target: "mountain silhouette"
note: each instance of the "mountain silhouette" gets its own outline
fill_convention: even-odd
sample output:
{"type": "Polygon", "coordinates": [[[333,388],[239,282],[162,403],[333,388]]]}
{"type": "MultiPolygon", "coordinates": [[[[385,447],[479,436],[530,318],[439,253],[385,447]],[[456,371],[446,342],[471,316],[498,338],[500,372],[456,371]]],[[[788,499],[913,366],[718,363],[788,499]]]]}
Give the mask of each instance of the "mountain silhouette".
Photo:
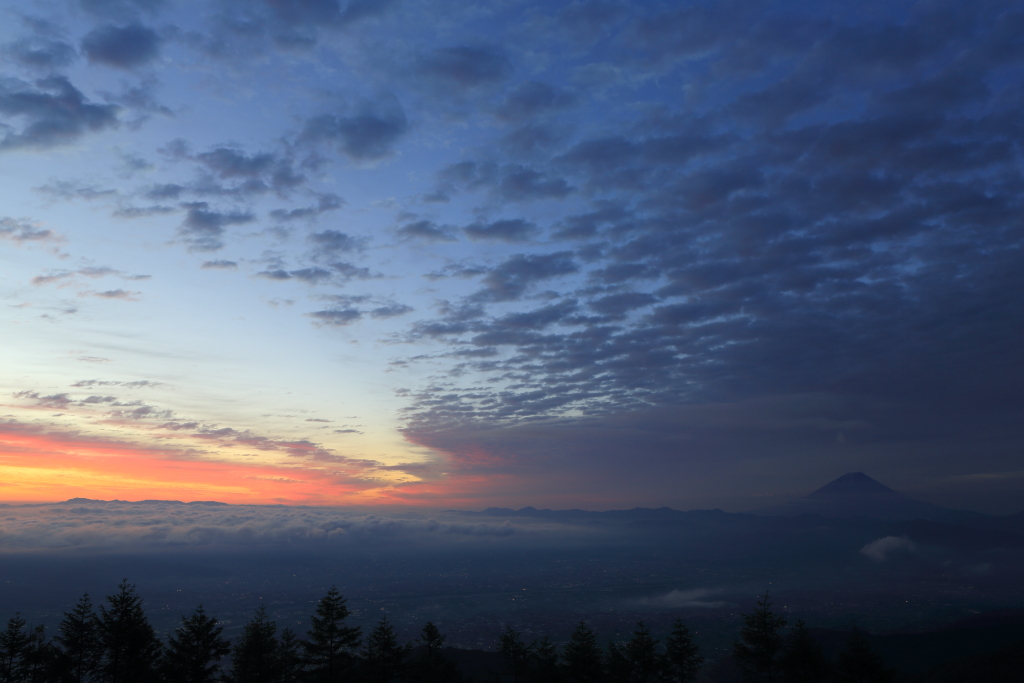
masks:
{"type": "Polygon", "coordinates": [[[862,494],[881,495],[898,494],[892,489],[884,485],[861,472],[853,472],[845,474],[813,492],[807,497],[825,497],[835,495],[862,494]]]}
{"type": "MultiPolygon", "coordinates": [[[[862,472],[852,472],[839,477],[802,498],[783,504],[739,514],[726,513],[720,510],[691,510],[686,512],[665,507],[599,511],[538,509],[530,506],[518,509],[490,507],[482,511],[447,510],[447,512],[466,516],[511,518],[526,517],[568,522],[648,523],[721,522],[728,518],[753,520],[748,515],[789,517],[811,514],[834,518],[868,518],[899,521],[926,520],[945,522],[959,522],[988,517],[980,513],[951,509],[913,499],[886,486],[862,472]]],[[[1024,519],[1024,511],[1019,516],[1024,519]]]]}
{"type": "Polygon", "coordinates": [[[804,497],[784,504],[753,511],[755,515],[794,516],[802,514],[816,514],[827,517],[865,517],[894,520],[906,520],[919,519],[952,521],[981,515],[977,513],[950,509],[911,498],[892,489],[861,472],[854,472],[845,474],[804,497]]]}

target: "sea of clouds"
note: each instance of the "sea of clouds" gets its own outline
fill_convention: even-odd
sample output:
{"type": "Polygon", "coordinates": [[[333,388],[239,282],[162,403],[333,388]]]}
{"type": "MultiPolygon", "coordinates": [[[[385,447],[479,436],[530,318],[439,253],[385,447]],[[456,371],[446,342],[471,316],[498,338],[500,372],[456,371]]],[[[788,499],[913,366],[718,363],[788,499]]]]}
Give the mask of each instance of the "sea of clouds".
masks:
{"type": "Polygon", "coordinates": [[[410,512],[385,515],[345,508],[266,505],[228,505],[217,503],[183,503],[171,501],[126,502],[75,499],[57,504],[0,505],[0,551],[67,548],[122,548],[140,546],[196,546],[211,545],[246,546],[270,544],[411,542],[422,538],[475,539],[501,539],[526,532],[533,535],[543,531],[542,526],[528,522],[461,522],[457,516],[440,514],[431,516],[410,512]]]}

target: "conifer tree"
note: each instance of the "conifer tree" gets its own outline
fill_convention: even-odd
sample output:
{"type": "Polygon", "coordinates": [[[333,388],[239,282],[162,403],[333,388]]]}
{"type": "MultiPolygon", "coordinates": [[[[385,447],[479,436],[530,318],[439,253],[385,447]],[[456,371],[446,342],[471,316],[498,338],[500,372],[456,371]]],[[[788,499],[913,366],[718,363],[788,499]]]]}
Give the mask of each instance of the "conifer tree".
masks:
{"type": "Polygon", "coordinates": [[[432,621],[428,621],[422,629],[421,637],[416,640],[423,645],[424,651],[424,659],[428,665],[432,666],[442,657],[441,652],[446,637],[441,633],[432,621]]]}
{"type": "Polygon", "coordinates": [[[893,679],[893,672],[885,666],[884,662],[880,656],[871,650],[870,644],[864,631],[854,628],[846,648],[839,653],[834,679],[840,683],[890,683],[893,679]]]}
{"type": "Polygon", "coordinates": [[[156,666],[159,660],[162,647],[144,613],[141,597],[137,593],[135,587],[125,579],[118,587],[118,592],[107,597],[108,606],[100,606],[98,637],[101,659],[98,669],[99,679],[104,683],[148,683],[156,679],[156,666]]]}
{"type": "Polygon", "coordinates": [[[219,660],[230,652],[229,643],[222,637],[223,627],[219,626],[217,619],[206,615],[201,603],[192,615],[182,618],[182,622],[173,635],[169,637],[165,653],[165,676],[167,683],[211,683],[218,679],[220,671],[219,660]]]}
{"type": "Polygon", "coordinates": [[[786,623],[785,619],[771,610],[771,602],[767,591],[764,597],[758,601],[758,608],[748,614],[742,615],[745,624],[740,633],[741,641],[734,643],[733,657],[743,672],[744,680],[753,683],[773,683],[781,680],[780,656],[783,642],[779,629],[785,627],[786,623]]]}
{"type": "Polygon", "coordinates": [[[681,619],[675,619],[670,636],[666,641],[665,658],[667,678],[673,683],[690,683],[696,680],[704,659],[700,654],[698,646],[694,643],[690,631],[683,623],[681,619]]]}
{"type": "Polygon", "coordinates": [[[631,665],[624,652],[624,648],[618,646],[613,641],[609,641],[605,658],[605,669],[609,683],[630,683],[632,674],[631,665]]]}
{"type": "Polygon", "coordinates": [[[422,649],[418,657],[413,661],[410,669],[411,679],[419,683],[451,683],[460,679],[454,662],[444,656],[442,652],[445,637],[432,621],[428,621],[422,630],[421,635],[416,642],[420,643],[422,649]]]}
{"type": "Polygon", "coordinates": [[[643,622],[639,622],[632,638],[626,644],[622,651],[629,665],[629,680],[638,683],[653,683],[661,678],[663,668],[662,659],[658,650],[658,641],[652,637],[650,630],[643,622]]]}
{"type": "Polygon", "coordinates": [[[580,621],[570,638],[563,651],[563,673],[567,683],[600,683],[603,677],[601,649],[598,645],[596,636],[584,621],[580,621]]]}
{"type": "Polygon", "coordinates": [[[507,671],[511,678],[513,683],[521,683],[525,680],[528,668],[531,651],[531,647],[524,643],[519,632],[516,631],[508,624],[505,631],[499,636],[499,650],[505,662],[507,671]]]}
{"type": "Polygon", "coordinates": [[[781,658],[781,668],[787,682],[798,683],[821,683],[827,680],[829,669],[820,644],[812,638],[803,621],[799,620],[785,640],[783,652],[781,658]]]}
{"type": "Polygon", "coordinates": [[[302,652],[302,643],[291,629],[283,628],[281,634],[278,649],[279,683],[297,683],[302,680],[304,669],[304,660],[302,652]]]}
{"type": "Polygon", "coordinates": [[[303,643],[312,680],[318,683],[334,683],[343,679],[352,668],[352,651],[359,646],[361,631],[360,627],[346,627],[343,622],[350,614],[345,600],[333,586],[318,603],[315,612],[311,617],[311,629],[307,632],[308,640],[303,643]]]}
{"type": "Polygon", "coordinates": [[[58,633],[54,638],[60,650],[61,667],[67,683],[85,683],[90,675],[97,667],[99,662],[98,631],[99,624],[87,592],[80,599],[73,610],[64,614],[64,618],[58,627],[58,633]]]}
{"type": "Polygon", "coordinates": [[[45,626],[38,625],[28,633],[28,641],[23,655],[24,681],[28,683],[49,683],[55,680],[58,674],[58,658],[59,652],[53,644],[48,642],[45,635],[45,626]]]}
{"type": "Polygon", "coordinates": [[[268,616],[264,606],[260,606],[244,628],[242,634],[232,647],[233,683],[276,683],[279,676],[279,643],[276,636],[276,624],[268,616]]]}
{"type": "Polygon", "coordinates": [[[26,630],[26,621],[19,613],[15,613],[14,617],[10,618],[6,629],[0,633],[0,683],[21,683],[25,677],[27,664],[25,655],[30,642],[29,635],[26,630]]]}
{"type": "Polygon", "coordinates": [[[401,675],[404,667],[404,660],[408,651],[407,647],[399,645],[396,635],[393,628],[385,615],[369,635],[363,652],[363,656],[367,674],[366,679],[367,683],[390,683],[401,675]]]}
{"type": "Polygon", "coordinates": [[[533,645],[529,677],[530,683],[560,683],[561,679],[558,663],[558,653],[555,645],[546,634],[533,645]]]}

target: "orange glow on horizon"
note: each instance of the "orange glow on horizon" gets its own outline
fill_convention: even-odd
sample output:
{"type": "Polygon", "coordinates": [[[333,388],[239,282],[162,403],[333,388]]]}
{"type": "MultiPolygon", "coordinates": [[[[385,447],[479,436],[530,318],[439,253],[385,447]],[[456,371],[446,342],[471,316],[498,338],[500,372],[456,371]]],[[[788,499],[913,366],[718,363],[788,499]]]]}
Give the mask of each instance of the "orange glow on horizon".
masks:
{"type": "Polygon", "coordinates": [[[345,505],[349,504],[397,503],[386,493],[390,485],[368,478],[360,479],[326,468],[305,463],[287,466],[219,461],[165,448],[140,446],[108,439],[56,433],[38,433],[6,429],[10,425],[0,425],[0,500],[8,502],[55,502],[77,497],[132,500],[154,499],[191,501],[200,500],[253,504],[278,503],[345,505]]]}

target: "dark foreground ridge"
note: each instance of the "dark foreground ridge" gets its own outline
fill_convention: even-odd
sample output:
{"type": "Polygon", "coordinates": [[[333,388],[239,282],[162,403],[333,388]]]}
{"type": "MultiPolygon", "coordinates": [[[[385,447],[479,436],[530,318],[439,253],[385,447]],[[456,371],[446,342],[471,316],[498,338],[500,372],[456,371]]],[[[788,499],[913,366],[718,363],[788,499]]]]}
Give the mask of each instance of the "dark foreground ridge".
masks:
{"type": "Polygon", "coordinates": [[[676,619],[668,633],[656,634],[640,621],[628,640],[603,642],[583,620],[565,640],[553,641],[547,634],[528,643],[520,632],[507,625],[490,652],[444,647],[445,636],[428,620],[416,641],[402,645],[386,615],[368,634],[346,622],[351,613],[343,596],[333,587],[317,603],[304,639],[287,627],[280,629],[262,605],[232,642],[223,637],[224,625],[199,606],[162,642],[150,624],[135,586],[124,580],[96,611],[87,594],[64,617],[51,639],[42,625],[32,627],[17,613],[0,634],[0,683],[641,683],[733,683],[756,681],[830,683],[1019,683],[1024,664],[1024,613],[985,616],[931,632],[875,636],[861,630],[841,631],[808,628],[802,620],[791,623],[775,609],[767,591],[750,612],[741,614],[731,654],[707,663],[682,619],[676,619]]]}

